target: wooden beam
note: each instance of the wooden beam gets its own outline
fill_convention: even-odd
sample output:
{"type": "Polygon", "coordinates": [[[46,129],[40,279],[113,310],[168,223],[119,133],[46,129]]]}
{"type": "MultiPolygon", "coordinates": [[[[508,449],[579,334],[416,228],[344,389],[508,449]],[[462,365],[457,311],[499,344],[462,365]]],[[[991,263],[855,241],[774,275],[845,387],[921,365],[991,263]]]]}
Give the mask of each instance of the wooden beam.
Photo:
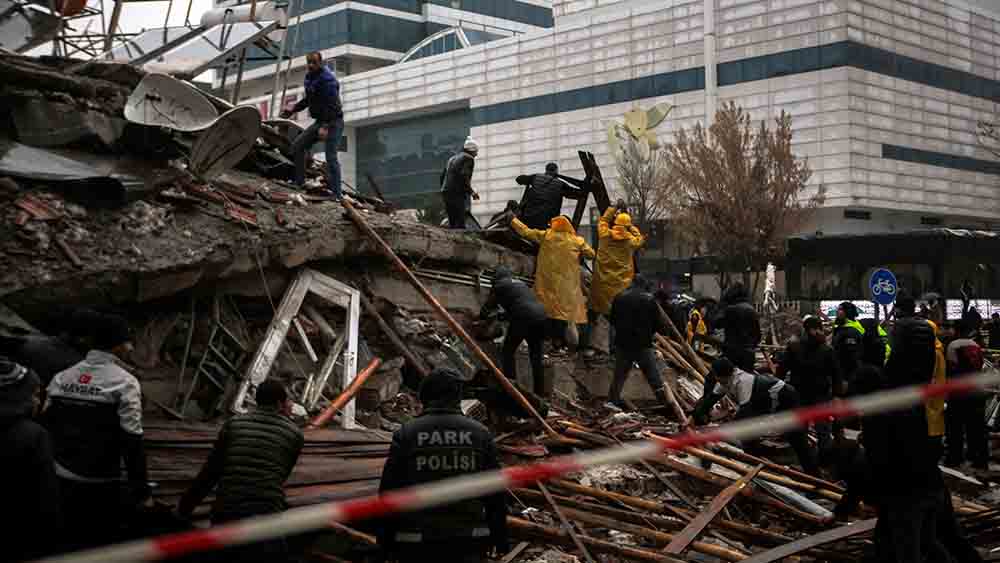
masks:
{"type": "MultiPolygon", "coordinates": [[[[656,563],[683,563],[681,560],[661,553],[633,547],[621,545],[587,536],[581,536],[581,540],[594,551],[611,554],[621,558],[636,561],[656,563]]],[[[564,531],[510,516],[507,516],[507,522],[511,535],[518,537],[526,537],[542,539],[557,544],[572,546],[572,541],[564,531]]]]}
{"type": "Polygon", "coordinates": [[[868,519],[806,537],[785,545],[757,554],[752,557],[745,559],[743,563],[772,563],[781,559],[801,553],[809,549],[845,539],[874,529],[877,519],[868,519]]]}
{"type": "Polygon", "coordinates": [[[574,529],[572,524],[567,518],[543,483],[539,482],[537,484],[544,497],[559,519],[563,527],[570,536],[577,548],[589,563],[595,563],[595,561],[583,543],[574,529]]]}
{"type": "Polygon", "coordinates": [[[363,294],[361,294],[361,304],[366,314],[370,315],[376,322],[382,332],[396,349],[417,372],[421,379],[426,378],[430,371],[422,359],[415,355],[402,340],[395,331],[383,318],[372,302],[363,294]]]}
{"type": "Polygon", "coordinates": [[[729,486],[713,499],[709,506],[688,524],[670,543],[664,551],[671,554],[681,554],[694,541],[699,537],[704,530],[711,522],[763,469],[763,465],[758,465],[729,486]]]}

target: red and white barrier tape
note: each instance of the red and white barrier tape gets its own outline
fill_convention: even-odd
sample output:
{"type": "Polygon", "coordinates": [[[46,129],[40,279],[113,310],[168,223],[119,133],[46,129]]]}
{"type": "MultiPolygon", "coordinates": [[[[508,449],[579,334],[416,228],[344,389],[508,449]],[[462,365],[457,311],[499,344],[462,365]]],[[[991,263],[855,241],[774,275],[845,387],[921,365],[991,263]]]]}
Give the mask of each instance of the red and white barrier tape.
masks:
{"type": "Polygon", "coordinates": [[[325,528],[332,522],[349,522],[423,509],[495,493],[599,465],[627,463],[660,455],[666,451],[716,442],[753,439],[768,434],[781,433],[821,420],[884,413],[912,406],[931,398],[967,393],[1000,384],[1000,376],[994,373],[924,386],[913,386],[736,422],[705,430],[688,432],[675,437],[651,440],[569,455],[538,463],[473,474],[396,491],[385,495],[299,508],[277,514],[252,518],[208,529],[152,538],[45,559],[42,563],[105,563],[115,561],[153,561],[277,538],[325,528]]]}

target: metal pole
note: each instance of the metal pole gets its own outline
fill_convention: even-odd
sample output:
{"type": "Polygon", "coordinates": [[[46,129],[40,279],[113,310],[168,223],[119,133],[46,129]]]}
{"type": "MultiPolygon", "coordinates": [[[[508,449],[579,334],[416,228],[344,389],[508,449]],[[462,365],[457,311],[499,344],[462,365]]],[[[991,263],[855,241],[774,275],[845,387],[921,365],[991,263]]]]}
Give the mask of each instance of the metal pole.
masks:
{"type": "MultiPolygon", "coordinates": [[[[289,25],[285,25],[285,32],[280,45],[278,59],[275,66],[274,80],[268,114],[270,119],[274,119],[279,112],[276,109],[276,103],[284,104],[284,91],[282,94],[280,101],[276,102],[281,78],[281,65],[284,60],[288,43],[289,25]]],[[[294,10],[298,17],[296,24],[296,40],[298,36],[299,25],[301,24],[302,0],[298,0],[296,6],[298,10],[294,10]]],[[[291,13],[288,20],[291,21],[291,13]]],[[[289,61],[289,68],[292,62],[289,61]]]]}
{"type": "Polygon", "coordinates": [[[461,338],[469,349],[480,362],[487,367],[493,376],[513,399],[533,417],[539,421],[546,432],[555,439],[563,439],[546,421],[533,406],[507,378],[486,353],[479,347],[475,341],[417,278],[386,242],[372,229],[352,205],[345,199],[342,204],[350,218],[355,224],[375,245],[378,250],[395,265],[396,269],[403,273],[411,284],[432,308],[450,327],[455,334],[461,338]]]}
{"type": "Polygon", "coordinates": [[[232,98],[232,103],[234,106],[238,104],[242,81],[246,57],[246,48],[242,48],[240,53],[238,66],[237,75],[232,98]]]}
{"type": "Polygon", "coordinates": [[[124,0],[115,0],[115,2],[110,21],[105,38],[104,48],[105,52],[111,50],[113,42],[113,38],[118,28],[120,18],[124,0]]]}

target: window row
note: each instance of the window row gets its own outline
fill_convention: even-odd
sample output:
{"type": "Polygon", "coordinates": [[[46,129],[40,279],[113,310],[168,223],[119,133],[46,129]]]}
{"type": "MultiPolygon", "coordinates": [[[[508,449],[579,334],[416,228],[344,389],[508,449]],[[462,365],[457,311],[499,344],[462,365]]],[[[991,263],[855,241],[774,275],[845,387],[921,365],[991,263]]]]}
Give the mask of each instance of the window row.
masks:
{"type": "Polygon", "coordinates": [[[986,160],[913,148],[893,145],[882,144],[882,158],[904,161],[967,171],[1000,175],[1000,163],[986,160]]]}

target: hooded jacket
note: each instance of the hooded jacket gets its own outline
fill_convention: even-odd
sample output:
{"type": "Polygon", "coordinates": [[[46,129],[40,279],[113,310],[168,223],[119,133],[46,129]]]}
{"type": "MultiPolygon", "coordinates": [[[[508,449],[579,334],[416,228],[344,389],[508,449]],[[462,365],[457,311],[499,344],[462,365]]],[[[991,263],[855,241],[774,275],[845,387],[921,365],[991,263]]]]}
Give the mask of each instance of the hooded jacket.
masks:
{"type": "Polygon", "coordinates": [[[58,480],[55,474],[52,445],[47,431],[31,419],[34,392],[39,386],[39,379],[33,372],[18,364],[0,358],[0,462],[4,469],[4,478],[0,483],[0,495],[10,516],[5,525],[4,556],[7,561],[31,560],[52,553],[52,542],[40,541],[38,536],[43,532],[54,538],[59,537],[62,526],[62,519],[58,480]]]}
{"type": "Polygon", "coordinates": [[[332,71],[325,65],[315,72],[307,72],[304,81],[305,97],[297,102],[293,109],[296,113],[308,107],[310,116],[319,123],[327,124],[343,118],[343,113],[340,95],[340,83],[332,71]]]}
{"type": "Polygon", "coordinates": [[[491,294],[483,308],[483,312],[490,311],[499,305],[504,310],[509,321],[513,323],[528,323],[543,322],[546,318],[545,310],[533,291],[524,283],[514,278],[510,269],[504,266],[497,267],[491,294]]]}
{"type": "Polygon", "coordinates": [[[653,347],[653,340],[655,333],[666,333],[666,319],[661,316],[661,311],[652,294],[647,291],[636,282],[616,296],[610,308],[610,321],[615,330],[615,346],[635,350],[653,347]]]}
{"type": "Polygon", "coordinates": [[[594,267],[594,273],[591,289],[590,309],[601,314],[609,314],[614,298],[630,285],[635,274],[633,255],[645,243],[645,239],[637,228],[629,224],[616,224],[617,209],[609,207],[598,222],[598,234],[599,242],[594,267]]]}
{"type": "Polygon", "coordinates": [[[737,285],[728,291],[725,301],[729,304],[723,309],[720,326],[726,332],[722,351],[740,351],[756,349],[760,342],[761,332],[758,314],[749,301],[749,295],[743,285],[737,285]]]}
{"type": "Polygon", "coordinates": [[[572,187],[554,174],[518,175],[515,181],[521,185],[527,186],[522,197],[520,218],[524,224],[531,228],[544,229],[548,226],[550,221],[562,212],[563,198],[579,199],[584,194],[582,190],[572,187]]]}
{"type": "Polygon", "coordinates": [[[544,307],[547,318],[551,319],[575,322],[581,324],[586,322],[586,315],[580,277],[580,257],[594,259],[595,253],[582,237],[577,236],[572,224],[566,216],[557,216],[552,220],[549,228],[545,230],[531,229],[517,219],[512,220],[512,228],[521,236],[541,246],[536,260],[535,283],[534,287],[535,293],[544,307]]]}
{"type": "Polygon", "coordinates": [[[779,365],[776,375],[780,378],[789,380],[807,404],[811,404],[831,399],[833,390],[839,381],[840,371],[834,351],[826,342],[817,342],[805,336],[789,343],[784,359],[779,365]]]}

